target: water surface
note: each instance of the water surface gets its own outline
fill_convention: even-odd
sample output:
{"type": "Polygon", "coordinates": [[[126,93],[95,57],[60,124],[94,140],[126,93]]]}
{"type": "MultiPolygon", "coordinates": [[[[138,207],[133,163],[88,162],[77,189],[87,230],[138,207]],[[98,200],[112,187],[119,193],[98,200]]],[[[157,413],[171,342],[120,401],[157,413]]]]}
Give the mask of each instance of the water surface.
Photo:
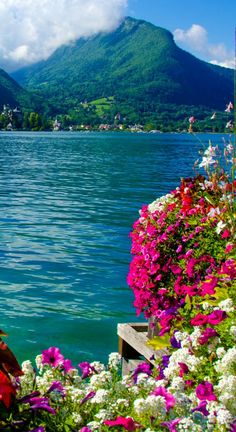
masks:
{"type": "Polygon", "coordinates": [[[193,175],[192,167],[203,144],[207,145],[209,138],[214,142],[221,142],[222,135],[201,135],[197,137],[189,134],[72,133],[12,133],[0,132],[0,287],[1,299],[0,308],[1,316],[0,327],[9,334],[8,343],[21,360],[28,357],[32,358],[42,350],[53,345],[59,346],[66,357],[72,358],[75,363],[82,360],[105,360],[108,353],[117,349],[116,327],[118,322],[131,322],[136,320],[132,293],[127,286],[126,280],[130,259],[130,246],[129,233],[142,205],[150,202],[173,189],[178,183],[180,177],[193,175]]]}

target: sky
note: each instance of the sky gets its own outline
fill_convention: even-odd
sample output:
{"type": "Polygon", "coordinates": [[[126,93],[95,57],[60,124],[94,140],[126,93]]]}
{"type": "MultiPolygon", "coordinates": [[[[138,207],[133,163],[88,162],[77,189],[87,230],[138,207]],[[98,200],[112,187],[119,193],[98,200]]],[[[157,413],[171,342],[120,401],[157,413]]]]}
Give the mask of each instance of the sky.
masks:
{"type": "Polygon", "coordinates": [[[10,72],[28,64],[47,58],[56,49],[63,44],[71,43],[80,37],[87,37],[92,36],[101,31],[109,32],[116,28],[125,15],[148,21],[158,26],[168,29],[173,33],[176,43],[182,48],[204,60],[227,67],[235,68],[235,32],[236,0],[197,0],[192,2],[188,0],[40,0],[0,0],[0,67],[10,72]]]}

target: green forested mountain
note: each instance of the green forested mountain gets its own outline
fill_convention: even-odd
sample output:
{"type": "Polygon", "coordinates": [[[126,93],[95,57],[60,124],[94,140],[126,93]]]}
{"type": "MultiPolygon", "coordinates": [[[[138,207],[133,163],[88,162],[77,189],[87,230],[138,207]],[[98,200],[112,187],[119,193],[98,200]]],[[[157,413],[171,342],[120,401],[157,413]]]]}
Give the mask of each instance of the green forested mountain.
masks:
{"type": "Polygon", "coordinates": [[[0,111],[4,104],[9,105],[13,108],[17,106],[26,109],[32,108],[33,104],[32,98],[27,91],[26,91],[13,79],[7,74],[4,70],[0,69],[0,111]]]}
{"type": "Polygon", "coordinates": [[[127,17],[114,32],[107,34],[102,33],[87,39],[80,39],[72,44],[60,47],[46,60],[15,72],[13,76],[22,86],[47,100],[47,109],[49,114],[67,114],[72,111],[78,113],[85,107],[90,110],[90,117],[99,115],[101,119],[114,118],[114,114],[118,112],[130,121],[153,121],[158,119],[163,112],[172,112],[176,114],[178,110],[191,113],[199,109],[203,112],[213,110],[224,110],[226,103],[233,98],[233,70],[215,66],[200,60],[188,53],[177,47],[170,32],[146,22],[127,17]],[[110,106],[106,105],[106,110],[98,111],[96,105],[90,102],[102,98],[108,98],[110,106]]]}

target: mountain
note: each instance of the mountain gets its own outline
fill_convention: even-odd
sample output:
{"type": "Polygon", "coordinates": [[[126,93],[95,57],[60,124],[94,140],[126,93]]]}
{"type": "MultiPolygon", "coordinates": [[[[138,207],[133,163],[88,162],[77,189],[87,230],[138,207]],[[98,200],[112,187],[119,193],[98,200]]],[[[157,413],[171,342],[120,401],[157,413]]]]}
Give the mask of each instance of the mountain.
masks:
{"type": "Polygon", "coordinates": [[[32,107],[33,103],[32,96],[25,90],[12,78],[2,69],[0,69],[0,111],[4,105],[9,105],[13,108],[18,107],[26,109],[32,107]]]}
{"type": "MultiPolygon", "coordinates": [[[[200,60],[179,48],[175,43],[172,35],[169,31],[142,20],[138,20],[127,17],[116,30],[111,33],[102,33],[88,39],[80,39],[70,45],[59,47],[48,59],[15,72],[12,76],[23,86],[27,89],[34,92],[48,101],[49,112],[56,114],[66,114],[72,109],[79,111],[83,107],[88,107],[83,101],[91,102],[103,97],[110,101],[110,110],[113,114],[118,110],[124,115],[137,121],[144,116],[148,119],[158,118],[162,110],[171,109],[176,112],[176,106],[185,107],[185,113],[193,107],[200,107],[206,110],[224,110],[226,103],[233,98],[233,70],[216,66],[200,60]]],[[[108,116],[109,106],[101,113],[108,116]]],[[[90,104],[90,111],[95,106],[90,104]]]]}

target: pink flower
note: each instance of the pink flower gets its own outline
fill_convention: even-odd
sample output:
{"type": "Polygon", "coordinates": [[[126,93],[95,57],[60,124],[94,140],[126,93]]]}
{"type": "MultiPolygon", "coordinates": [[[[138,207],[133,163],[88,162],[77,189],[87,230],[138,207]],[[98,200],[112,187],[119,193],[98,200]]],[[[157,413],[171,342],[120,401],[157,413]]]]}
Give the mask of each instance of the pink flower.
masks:
{"type": "Polygon", "coordinates": [[[222,239],[225,239],[230,237],[231,236],[231,232],[228,230],[224,230],[224,231],[221,236],[222,239]]]}
{"type": "Polygon", "coordinates": [[[216,287],[218,282],[218,278],[213,276],[209,279],[208,279],[204,282],[203,283],[200,288],[201,288],[201,296],[210,295],[214,294],[215,292],[214,288],[216,287]]]}
{"type": "Polygon", "coordinates": [[[208,322],[208,318],[207,316],[200,313],[198,314],[192,319],[191,319],[190,323],[194,326],[198,326],[206,324],[208,322]]]}
{"type": "Polygon", "coordinates": [[[56,368],[60,363],[63,363],[64,359],[64,358],[59,349],[60,348],[54,347],[50,347],[49,349],[42,351],[42,363],[51,365],[51,366],[56,368]]]}
{"type": "Polygon", "coordinates": [[[213,325],[217,325],[222,321],[227,318],[227,315],[225,311],[219,310],[215,310],[209,315],[208,316],[208,323],[213,325]]]}
{"type": "Polygon", "coordinates": [[[125,418],[120,416],[121,417],[117,417],[116,420],[106,420],[105,419],[104,424],[111,427],[116,426],[121,426],[125,429],[132,432],[133,431],[137,430],[135,429],[142,427],[130,417],[125,418]]]}
{"type": "Polygon", "coordinates": [[[209,401],[218,400],[213,392],[213,386],[210,382],[204,381],[196,387],[196,396],[201,400],[207,400],[209,401]]]}
{"type": "Polygon", "coordinates": [[[166,405],[166,407],[167,411],[168,411],[175,406],[175,401],[176,403],[174,396],[170,393],[163,387],[157,387],[151,394],[156,396],[160,396],[164,397],[166,405]]]}
{"type": "Polygon", "coordinates": [[[227,254],[231,252],[233,250],[234,246],[234,245],[230,243],[226,245],[225,253],[227,254]]]}
{"type": "Polygon", "coordinates": [[[72,369],[73,369],[71,360],[69,359],[65,359],[63,362],[62,367],[64,372],[67,373],[72,369]]]}

